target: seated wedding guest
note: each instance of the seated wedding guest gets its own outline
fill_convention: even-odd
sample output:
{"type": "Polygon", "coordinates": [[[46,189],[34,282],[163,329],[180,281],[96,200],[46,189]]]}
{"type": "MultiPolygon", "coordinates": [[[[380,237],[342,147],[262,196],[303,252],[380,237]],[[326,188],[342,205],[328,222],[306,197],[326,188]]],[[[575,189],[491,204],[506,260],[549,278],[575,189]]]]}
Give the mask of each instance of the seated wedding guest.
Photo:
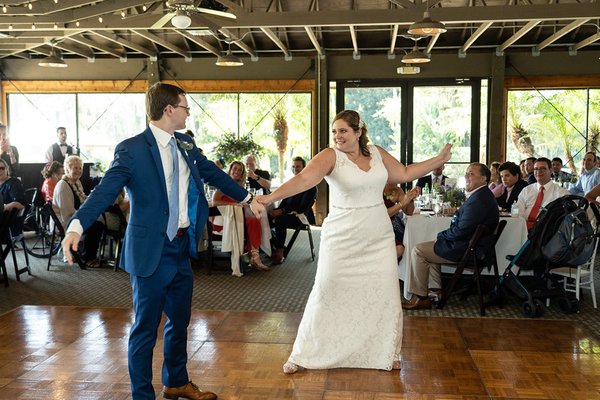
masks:
{"type": "Polygon", "coordinates": [[[541,208],[556,199],[570,193],[566,190],[555,183],[550,179],[551,162],[548,158],[542,157],[537,159],[534,165],[534,172],[537,183],[531,184],[524,188],[519,195],[516,203],[519,209],[519,215],[526,219],[527,223],[527,228],[531,229],[541,208]]]}
{"type": "MultiPolygon", "coordinates": [[[[269,212],[271,219],[271,224],[275,232],[272,241],[274,251],[271,259],[273,265],[281,264],[284,260],[285,244],[287,229],[295,229],[302,224],[296,215],[299,214],[304,214],[309,224],[315,224],[315,219],[312,207],[315,201],[318,189],[314,187],[282,200],[278,207],[269,212]]],[[[306,161],[301,157],[295,157],[292,162],[292,171],[295,176],[302,171],[306,165],[306,161]]]]}
{"type": "Polygon", "coordinates": [[[384,202],[391,220],[395,238],[397,258],[401,259],[405,249],[403,243],[403,239],[405,228],[404,215],[412,215],[414,211],[414,200],[420,193],[420,188],[416,187],[411,190],[406,194],[403,189],[392,183],[387,183],[384,188],[383,194],[384,202]]]}
{"type": "Polygon", "coordinates": [[[527,181],[529,185],[536,182],[536,180],[534,172],[534,164],[536,160],[536,157],[528,157],[525,161],[524,168],[526,173],[523,177],[523,179],[527,181]]]}
{"type": "Polygon", "coordinates": [[[250,188],[257,190],[263,189],[263,194],[269,194],[271,186],[271,179],[269,171],[258,169],[256,157],[252,155],[247,155],[245,158],[245,163],[247,170],[247,177],[250,188]]]}
{"type": "Polygon", "coordinates": [[[18,151],[16,147],[11,145],[8,137],[6,125],[0,123],[0,158],[4,160],[10,169],[12,177],[19,177],[19,155],[18,151]]]}
{"type": "MultiPolygon", "coordinates": [[[[212,201],[212,206],[228,205],[244,207],[244,219],[248,236],[246,240],[246,244],[247,250],[250,254],[250,265],[254,268],[263,271],[269,270],[269,267],[263,264],[259,253],[262,237],[262,232],[261,221],[243,204],[229,197],[219,190],[215,190],[212,201]]],[[[234,161],[230,164],[228,173],[239,185],[243,187],[246,181],[246,172],[244,164],[239,161],[234,161]]]]}
{"type": "Polygon", "coordinates": [[[551,179],[556,182],[571,182],[572,175],[562,170],[563,166],[563,162],[562,159],[558,157],[554,157],[552,160],[552,170],[551,179]]]}
{"type": "MultiPolygon", "coordinates": [[[[491,191],[487,189],[491,173],[485,164],[473,163],[468,166],[465,174],[466,184],[467,200],[452,217],[450,228],[437,234],[437,241],[423,242],[414,247],[411,254],[411,264],[408,272],[411,278],[408,290],[411,294],[410,298],[401,305],[405,309],[431,309],[432,303],[430,297],[440,299],[442,295],[441,290],[441,264],[448,263],[455,264],[461,259],[478,225],[483,224],[492,226],[499,222],[499,214],[496,201],[491,191]]],[[[484,248],[490,245],[494,237],[488,236],[480,241],[480,246],[484,248]]]]}
{"type": "Polygon", "coordinates": [[[582,161],[582,172],[576,184],[572,186],[569,190],[570,193],[576,195],[583,196],[593,188],[600,183],[600,170],[596,166],[596,160],[597,158],[594,152],[586,152],[582,161]]]}
{"type": "Polygon", "coordinates": [[[499,168],[501,163],[496,161],[491,163],[489,168],[491,172],[490,182],[488,186],[492,192],[496,196],[494,197],[498,197],[503,193],[504,189],[504,185],[501,178],[499,168]]]}
{"type": "Polygon", "coordinates": [[[433,187],[442,187],[449,186],[451,187],[455,185],[455,181],[447,176],[442,174],[445,167],[444,165],[440,167],[433,170],[431,174],[422,177],[417,180],[416,187],[418,187],[422,190],[426,188],[431,192],[433,187]]]}
{"type": "Polygon", "coordinates": [[[55,188],[56,185],[63,175],[64,171],[63,165],[57,161],[53,161],[46,164],[41,172],[42,176],[45,178],[42,186],[41,191],[44,197],[45,202],[52,202],[52,200],[55,188]]]}
{"type": "MultiPolygon", "coordinates": [[[[126,196],[126,194],[124,187],[111,207],[108,208],[112,210],[116,206],[120,211],[126,221],[128,216],[130,205],[129,200],[126,196]]],[[[105,211],[104,214],[105,225],[107,230],[114,231],[118,231],[122,222],[121,219],[117,213],[112,211],[105,211]]]]}
{"type": "Polygon", "coordinates": [[[498,195],[495,194],[498,206],[505,210],[510,210],[513,203],[516,202],[519,195],[523,189],[528,185],[526,181],[522,180],[520,167],[512,162],[505,162],[499,166],[500,175],[503,183],[504,190],[498,195]]]}
{"type": "MultiPolygon", "coordinates": [[[[70,156],[65,159],[64,168],[64,175],[60,181],[56,184],[52,204],[53,209],[62,225],[65,228],[75,212],[86,199],[80,179],[83,171],[83,161],[77,156],[70,156]]],[[[84,252],[81,257],[82,262],[80,268],[96,268],[100,266],[100,262],[96,258],[104,226],[101,222],[97,221],[84,232],[83,245],[84,252]]]]}
{"type": "Polygon", "coordinates": [[[63,165],[66,157],[76,154],[76,149],[71,146],[67,144],[67,133],[65,127],[57,127],[57,137],[58,141],[50,146],[47,150],[45,156],[45,161],[48,163],[52,161],[57,161],[63,165]]]}
{"type": "Polygon", "coordinates": [[[521,179],[527,181],[528,174],[526,169],[525,166],[526,159],[524,159],[520,161],[519,165],[521,173],[521,179]]]}
{"type": "MultiPolygon", "coordinates": [[[[22,183],[18,178],[12,177],[9,165],[4,159],[0,158],[0,196],[3,198],[4,210],[8,210],[15,209],[20,210],[25,208],[26,203],[25,192],[22,183]]],[[[23,233],[24,215],[13,219],[10,228],[13,239],[23,233]]]]}

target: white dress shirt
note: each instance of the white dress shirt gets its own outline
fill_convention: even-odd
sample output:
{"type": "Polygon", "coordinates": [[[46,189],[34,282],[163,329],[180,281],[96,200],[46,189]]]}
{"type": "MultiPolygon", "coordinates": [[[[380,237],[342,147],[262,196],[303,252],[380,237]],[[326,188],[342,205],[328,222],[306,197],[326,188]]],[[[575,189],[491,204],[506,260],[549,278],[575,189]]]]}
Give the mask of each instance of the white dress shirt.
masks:
{"type": "MultiPolygon", "coordinates": [[[[180,151],[178,149],[179,171],[179,209],[178,228],[187,228],[190,224],[188,213],[188,196],[190,170],[180,151]]],[[[170,188],[171,183],[173,176],[173,168],[171,151],[169,143],[172,137],[169,133],[149,123],[149,127],[157,142],[166,182],[166,188],[170,188]]],[[[168,196],[170,190],[166,190],[168,196]]]]}
{"type": "MultiPolygon", "coordinates": [[[[188,166],[180,151],[178,149],[179,173],[179,209],[178,228],[187,228],[190,224],[188,213],[188,195],[190,171],[188,166]]],[[[172,136],[167,132],[151,124],[148,125],[157,142],[165,177],[165,188],[168,197],[170,192],[166,188],[170,187],[173,175],[173,166],[170,146],[169,141],[172,136]]],[[[79,235],[83,235],[83,229],[78,219],[73,219],[69,225],[67,232],[77,232],[79,235]]]]}
{"type": "MultiPolygon", "coordinates": [[[[519,208],[519,215],[527,219],[534,205],[541,186],[538,182],[534,184],[531,184],[523,188],[519,195],[516,203],[519,208]]],[[[569,195],[569,191],[563,188],[552,181],[550,181],[544,185],[544,197],[541,206],[544,207],[549,203],[565,195],[569,195]]]]}

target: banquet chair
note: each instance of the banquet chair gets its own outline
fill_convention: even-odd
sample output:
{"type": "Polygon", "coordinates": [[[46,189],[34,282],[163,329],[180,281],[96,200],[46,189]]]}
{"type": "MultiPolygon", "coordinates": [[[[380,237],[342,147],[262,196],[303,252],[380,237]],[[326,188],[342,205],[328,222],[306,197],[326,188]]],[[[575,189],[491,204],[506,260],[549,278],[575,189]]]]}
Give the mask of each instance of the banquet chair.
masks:
{"type": "MultiPolygon", "coordinates": [[[[496,256],[495,247],[507,223],[507,220],[500,220],[498,224],[493,226],[488,226],[482,224],[478,225],[471,239],[463,256],[457,265],[447,286],[444,291],[444,295],[436,307],[442,309],[453,292],[458,281],[466,269],[473,272],[472,281],[476,285],[479,301],[480,315],[485,317],[485,310],[486,306],[481,288],[481,271],[486,267],[493,267],[494,283],[499,289],[499,274],[496,256]],[[481,252],[484,254],[478,254],[476,250],[480,240],[493,234],[493,238],[489,250],[481,252]],[[489,254],[489,263],[486,259],[485,254],[489,254]]],[[[497,301],[502,304],[501,294],[499,291],[497,301]]]]}
{"type": "Polygon", "coordinates": [[[114,270],[115,272],[119,270],[124,237],[127,226],[127,221],[123,212],[118,205],[114,204],[106,208],[106,212],[114,213],[119,219],[119,227],[115,230],[108,229],[105,216],[103,215],[105,228],[101,236],[99,255],[99,260],[101,264],[107,261],[105,258],[105,249],[108,243],[110,254],[114,254],[114,270]],[[113,250],[113,244],[114,246],[114,253],[113,250]]]}
{"type": "MultiPolygon", "coordinates": [[[[31,275],[31,271],[28,253],[26,250],[25,237],[23,233],[23,228],[26,215],[28,214],[31,207],[29,203],[21,210],[13,209],[14,213],[11,219],[11,223],[9,226],[9,241],[6,243],[11,253],[17,281],[20,281],[20,275],[24,273],[31,275]],[[18,241],[21,245],[25,260],[25,266],[19,269],[16,253],[16,244],[18,241]],[[15,219],[19,220],[18,224],[21,225],[21,234],[15,234],[10,227],[15,219]]],[[[6,239],[6,236],[2,237],[6,239]]]]}
{"type": "MultiPolygon", "coordinates": [[[[600,212],[594,203],[590,203],[590,208],[594,215],[596,222],[596,226],[594,234],[594,249],[589,260],[581,265],[575,267],[571,266],[563,266],[550,269],[549,274],[562,277],[563,285],[565,291],[575,293],[577,301],[580,300],[581,289],[590,289],[594,308],[597,308],[597,305],[594,282],[594,272],[596,256],[600,239],[600,212]]],[[[547,306],[551,305],[549,297],[546,302],[547,306]]]]}
{"type": "Polygon", "coordinates": [[[301,223],[296,227],[292,236],[289,241],[285,247],[284,253],[284,257],[287,258],[290,251],[298,236],[301,231],[307,231],[308,235],[312,261],[316,260],[315,259],[314,244],[310,225],[305,215],[303,214],[298,214],[297,216],[301,223]]]}
{"type": "Polygon", "coordinates": [[[45,212],[50,216],[51,220],[52,232],[49,247],[51,249],[48,259],[47,270],[49,271],[50,269],[52,258],[54,251],[52,251],[55,247],[61,243],[65,236],[65,231],[62,225],[50,203],[46,203],[43,207],[45,212]],[[55,239],[58,239],[57,243],[55,244],[55,239]]]}
{"type": "MultiPolygon", "coordinates": [[[[2,275],[2,280],[6,288],[9,284],[5,260],[10,252],[9,244],[10,240],[0,240],[0,271],[2,275]]],[[[3,211],[0,215],[0,234],[2,238],[10,238],[10,225],[14,216],[17,210],[12,210],[8,211],[8,210],[3,211]]]]}
{"type": "MultiPolygon", "coordinates": [[[[580,300],[581,289],[590,289],[594,308],[597,308],[597,305],[594,282],[594,267],[599,239],[597,235],[594,239],[594,250],[590,259],[583,264],[576,267],[565,266],[551,269],[549,272],[550,274],[562,277],[564,288],[565,291],[575,293],[577,300],[580,300]]],[[[547,305],[549,305],[549,298],[547,301],[547,305]]]]}

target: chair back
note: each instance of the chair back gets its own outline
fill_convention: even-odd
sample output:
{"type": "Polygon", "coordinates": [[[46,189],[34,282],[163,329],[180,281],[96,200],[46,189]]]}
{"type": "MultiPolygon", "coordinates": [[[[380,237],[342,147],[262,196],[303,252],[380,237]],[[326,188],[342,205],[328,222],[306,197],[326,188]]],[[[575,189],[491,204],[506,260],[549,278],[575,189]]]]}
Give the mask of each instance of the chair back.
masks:
{"type": "Polygon", "coordinates": [[[54,225],[54,230],[57,232],[61,239],[65,237],[65,230],[61,223],[52,206],[51,203],[46,203],[43,207],[43,211],[48,215],[49,215],[54,225]]]}

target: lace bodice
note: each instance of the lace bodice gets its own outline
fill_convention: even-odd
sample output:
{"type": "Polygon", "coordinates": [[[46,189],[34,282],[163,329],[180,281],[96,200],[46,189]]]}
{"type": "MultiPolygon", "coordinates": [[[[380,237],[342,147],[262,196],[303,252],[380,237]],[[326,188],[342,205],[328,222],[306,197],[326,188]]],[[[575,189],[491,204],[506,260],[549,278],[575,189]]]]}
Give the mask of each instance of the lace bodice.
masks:
{"type": "Polygon", "coordinates": [[[334,149],[336,154],[336,163],[334,168],[330,175],[325,178],[330,187],[330,203],[332,207],[339,208],[358,208],[369,207],[381,204],[383,189],[387,181],[388,176],[387,171],[384,166],[378,149],[373,145],[369,145],[369,149],[371,153],[370,167],[369,171],[363,171],[353,162],[349,159],[345,153],[337,149],[334,149]]]}

